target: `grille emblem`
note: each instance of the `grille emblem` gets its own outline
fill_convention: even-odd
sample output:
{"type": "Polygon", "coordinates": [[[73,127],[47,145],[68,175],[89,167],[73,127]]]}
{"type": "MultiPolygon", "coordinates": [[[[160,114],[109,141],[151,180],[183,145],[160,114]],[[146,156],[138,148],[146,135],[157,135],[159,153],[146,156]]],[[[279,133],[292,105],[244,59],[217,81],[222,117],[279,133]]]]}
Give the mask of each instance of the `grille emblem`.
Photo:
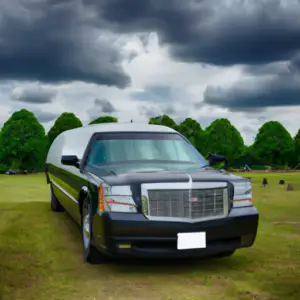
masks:
{"type": "Polygon", "coordinates": [[[189,200],[192,202],[197,202],[198,200],[198,198],[197,197],[193,197],[189,200]]]}

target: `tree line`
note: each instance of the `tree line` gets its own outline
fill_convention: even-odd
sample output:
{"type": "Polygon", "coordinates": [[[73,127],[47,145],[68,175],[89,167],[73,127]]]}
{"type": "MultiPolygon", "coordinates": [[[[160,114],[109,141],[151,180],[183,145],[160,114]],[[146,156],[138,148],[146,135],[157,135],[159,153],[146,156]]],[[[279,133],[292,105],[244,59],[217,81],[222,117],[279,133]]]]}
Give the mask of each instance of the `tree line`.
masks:
{"type": "MultiPolygon", "coordinates": [[[[300,161],[300,129],[294,138],[279,121],[269,121],[263,124],[259,129],[252,145],[248,146],[244,144],[244,140],[236,127],[232,125],[228,119],[222,118],[213,121],[207,128],[203,129],[197,121],[191,118],[187,118],[179,124],[167,115],[154,117],[149,119],[149,124],[155,124],[167,126],[176,130],[186,137],[197,149],[201,153],[206,157],[210,153],[225,155],[231,166],[237,168],[247,165],[251,166],[260,165],[264,165],[275,166],[280,169],[285,168],[294,168],[300,161]]],[[[3,125],[0,132],[0,172],[4,172],[9,169],[24,170],[31,172],[43,171],[45,159],[50,146],[56,137],[61,133],[67,130],[83,126],[82,122],[77,116],[72,113],[66,112],[61,114],[47,133],[34,114],[26,109],[22,109],[13,113],[11,116],[3,125]]],[[[118,122],[117,118],[110,116],[104,116],[96,119],[88,124],[118,122]]]]}

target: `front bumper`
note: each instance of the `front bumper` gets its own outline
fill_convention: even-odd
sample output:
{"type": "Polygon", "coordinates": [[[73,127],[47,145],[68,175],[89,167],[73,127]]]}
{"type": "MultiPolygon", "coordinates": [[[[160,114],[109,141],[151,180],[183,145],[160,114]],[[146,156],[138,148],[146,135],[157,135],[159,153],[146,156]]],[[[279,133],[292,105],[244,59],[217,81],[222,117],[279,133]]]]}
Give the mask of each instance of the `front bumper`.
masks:
{"type": "Polygon", "coordinates": [[[102,252],[108,255],[116,257],[164,258],[189,257],[201,257],[213,255],[228,251],[232,251],[238,248],[251,247],[255,240],[258,227],[259,215],[256,207],[246,207],[242,208],[233,208],[226,218],[215,220],[194,223],[176,222],[150,221],[144,215],[140,214],[108,213],[101,215],[96,214],[93,222],[94,242],[96,247],[102,252]],[[206,248],[201,249],[181,250],[177,250],[177,234],[187,232],[202,232],[206,232],[206,248]]]}

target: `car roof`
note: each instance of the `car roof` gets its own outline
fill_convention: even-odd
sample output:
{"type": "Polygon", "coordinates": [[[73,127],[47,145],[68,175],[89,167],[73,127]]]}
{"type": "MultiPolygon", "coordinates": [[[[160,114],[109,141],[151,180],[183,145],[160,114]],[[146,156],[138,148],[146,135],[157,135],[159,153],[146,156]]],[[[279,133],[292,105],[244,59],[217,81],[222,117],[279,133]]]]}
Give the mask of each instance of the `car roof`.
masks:
{"type": "Polygon", "coordinates": [[[159,125],[150,124],[142,123],[104,123],[98,124],[88,125],[65,131],[58,136],[56,138],[52,144],[48,153],[46,161],[53,163],[57,165],[61,165],[60,161],[61,155],[77,155],[81,159],[83,156],[85,150],[90,139],[95,133],[114,132],[140,132],[147,133],[145,132],[154,133],[178,133],[173,129],[165,126],[159,125]]]}
{"type": "MultiPolygon", "coordinates": [[[[176,131],[170,127],[159,125],[143,123],[103,123],[99,124],[94,124],[76,128],[74,129],[70,129],[73,131],[83,131],[89,134],[105,132],[158,132],[165,133],[163,132],[170,133],[176,133],[176,131]]],[[[70,131],[71,130],[65,131],[67,132],[70,131]]]]}

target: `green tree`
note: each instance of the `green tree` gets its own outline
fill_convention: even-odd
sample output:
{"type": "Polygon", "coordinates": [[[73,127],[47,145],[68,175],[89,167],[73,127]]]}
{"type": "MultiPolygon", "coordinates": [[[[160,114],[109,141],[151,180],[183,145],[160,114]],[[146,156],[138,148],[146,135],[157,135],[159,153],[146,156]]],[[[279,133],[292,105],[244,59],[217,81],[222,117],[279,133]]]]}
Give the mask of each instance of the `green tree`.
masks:
{"type": "Polygon", "coordinates": [[[240,157],[236,159],[236,160],[231,163],[231,166],[234,168],[242,168],[246,165],[250,166],[255,163],[255,159],[254,161],[252,146],[247,146],[245,145],[240,157]]]}
{"type": "Polygon", "coordinates": [[[171,128],[175,130],[178,130],[178,126],[176,122],[171,118],[167,115],[164,114],[164,115],[159,116],[150,118],[149,120],[149,124],[152,124],[166,126],[171,128]]]}
{"type": "Polygon", "coordinates": [[[262,125],[259,129],[253,145],[253,152],[255,157],[257,161],[262,164],[269,164],[286,165],[292,162],[294,151],[294,143],[293,139],[290,134],[280,122],[276,121],[269,121],[262,125]]]}
{"type": "Polygon", "coordinates": [[[114,117],[110,116],[102,116],[104,117],[100,117],[94,120],[89,123],[90,125],[94,124],[109,123],[117,123],[118,121],[118,119],[114,117]]]}
{"type": "Polygon", "coordinates": [[[295,163],[297,164],[300,163],[300,128],[294,138],[294,148],[295,156],[294,154],[295,159],[295,163]]]}
{"type": "Polygon", "coordinates": [[[235,160],[239,159],[244,152],[244,142],[242,137],[239,131],[231,124],[229,120],[224,118],[220,118],[212,122],[205,130],[205,139],[206,149],[207,153],[211,153],[223,155],[227,158],[231,165],[235,160]]]}
{"type": "Polygon", "coordinates": [[[82,127],[82,123],[80,119],[76,117],[74,113],[64,112],[57,118],[54,124],[49,131],[47,135],[48,136],[48,140],[49,146],[50,148],[50,146],[58,135],[65,131],[76,128],[81,127],[82,127]]]}
{"type": "Polygon", "coordinates": [[[188,139],[198,150],[198,151],[204,155],[206,155],[206,150],[205,137],[203,129],[202,129],[200,124],[195,120],[191,118],[187,118],[182,122],[181,122],[178,128],[178,131],[188,139]]]}
{"type": "Polygon", "coordinates": [[[22,110],[14,112],[10,118],[5,122],[0,133],[0,150],[1,148],[0,158],[1,170],[11,168],[32,171],[37,171],[42,169],[45,161],[47,145],[47,141],[44,127],[39,122],[33,113],[23,108],[22,110]]]}

